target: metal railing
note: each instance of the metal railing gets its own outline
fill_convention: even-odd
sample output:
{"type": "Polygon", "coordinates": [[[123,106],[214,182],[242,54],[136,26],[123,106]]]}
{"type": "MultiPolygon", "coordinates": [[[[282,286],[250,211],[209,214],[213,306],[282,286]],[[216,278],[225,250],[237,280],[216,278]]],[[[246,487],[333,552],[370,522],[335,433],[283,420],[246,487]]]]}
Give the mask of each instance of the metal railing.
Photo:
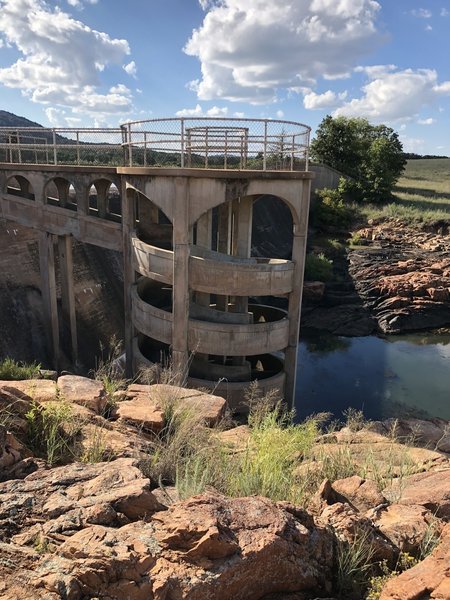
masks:
{"type": "Polygon", "coordinates": [[[0,162],[9,163],[55,165],[81,165],[147,167],[167,167],[252,170],[308,170],[308,157],[310,128],[300,123],[288,121],[256,119],[170,118],[131,122],[121,125],[120,129],[28,128],[0,128],[0,162]]]}

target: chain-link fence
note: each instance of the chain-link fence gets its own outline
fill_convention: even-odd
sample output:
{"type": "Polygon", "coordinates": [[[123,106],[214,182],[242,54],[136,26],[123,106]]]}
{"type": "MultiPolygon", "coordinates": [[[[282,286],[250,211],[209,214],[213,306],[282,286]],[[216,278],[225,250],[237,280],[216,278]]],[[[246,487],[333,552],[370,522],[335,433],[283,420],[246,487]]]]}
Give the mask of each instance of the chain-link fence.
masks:
{"type": "Polygon", "coordinates": [[[288,121],[253,119],[173,118],[132,122],[122,125],[120,129],[90,129],[0,128],[0,162],[50,165],[76,165],[166,167],[254,170],[307,170],[310,128],[302,124],[288,121]]]}
{"type": "Polygon", "coordinates": [[[122,146],[122,134],[121,129],[83,129],[61,128],[54,129],[38,128],[8,128],[2,127],[0,131],[0,162],[12,163],[46,165],[81,165],[116,166],[124,164],[124,150],[122,146]]]}
{"type": "Polygon", "coordinates": [[[304,124],[287,121],[255,119],[176,118],[132,122],[122,125],[123,143],[126,150],[126,165],[131,166],[172,166],[194,168],[269,170],[307,170],[310,128],[304,124]]]}

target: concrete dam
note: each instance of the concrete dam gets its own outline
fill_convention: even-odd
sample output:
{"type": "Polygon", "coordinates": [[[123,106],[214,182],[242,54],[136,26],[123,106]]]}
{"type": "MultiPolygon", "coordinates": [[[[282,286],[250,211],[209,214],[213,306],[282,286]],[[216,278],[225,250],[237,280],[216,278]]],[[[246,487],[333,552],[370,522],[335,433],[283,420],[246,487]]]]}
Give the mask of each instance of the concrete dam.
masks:
{"type": "MultiPolygon", "coordinates": [[[[123,293],[123,322],[127,376],[132,376],[142,368],[168,359],[181,380],[191,386],[210,389],[227,398],[232,408],[238,410],[248,384],[256,379],[263,391],[276,388],[292,404],[294,390],[311,182],[313,175],[308,166],[309,127],[284,120],[200,119],[165,119],[128,123],[117,129],[24,129],[0,128],[0,218],[5,227],[31,229],[37,242],[38,286],[44,307],[46,340],[56,369],[60,364],[63,322],[70,356],[75,364],[83,337],[74,290],[74,273],[80,253],[75,241],[99,248],[122,263],[123,276],[118,293],[123,293]],[[269,196],[277,199],[292,216],[292,246],[288,258],[251,255],[257,203],[269,196]],[[275,307],[279,298],[284,299],[287,310],[275,307]]],[[[2,248],[2,255],[20,251],[26,237],[2,248]]],[[[98,316],[111,324],[114,314],[98,316]]]]}

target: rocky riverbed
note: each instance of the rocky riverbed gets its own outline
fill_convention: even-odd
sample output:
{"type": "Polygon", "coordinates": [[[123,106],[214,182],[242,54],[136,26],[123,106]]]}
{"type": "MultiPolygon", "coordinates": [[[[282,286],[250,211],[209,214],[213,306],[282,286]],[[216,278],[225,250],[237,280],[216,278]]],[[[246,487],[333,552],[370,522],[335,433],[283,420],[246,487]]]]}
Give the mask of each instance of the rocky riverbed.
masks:
{"type": "MultiPolygon", "coordinates": [[[[174,394],[181,405],[193,408],[211,428],[224,419],[227,404],[222,398],[166,385],[132,385],[115,396],[115,407],[105,412],[108,399],[101,383],[66,375],[56,381],[0,382],[0,409],[5,417],[0,428],[0,599],[5,600],[63,599],[146,600],[309,600],[320,598],[352,598],[338,578],[343,549],[350,549],[362,539],[371,546],[371,561],[382,561],[394,568],[401,553],[413,554],[412,568],[382,584],[381,600],[411,600],[424,597],[449,600],[450,580],[450,430],[446,421],[396,420],[366,424],[355,422],[340,430],[319,436],[307,460],[297,456],[297,486],[333,456],[345,456],[351,468],[344,478],[326,477],[302,507],[257,496],[236,499],[223,496],[213,489],[179,501],[177,489],[152,480],[144,466],[149,459],[151,440],[164,429],[168,415],[162,399],[174,394]],[[58,467],[34,456],[26,444],[27,413],[38,406],[62,400],[80,420],[75,437],[72,430],[73,459],[58,467]],[[102,442],[98,463],[79,462],[100,438],[102,442]],[[365,476],[351,474],[371,456],[365,476]],[[422,551],[431,538],[435,547],[425,559],[422,551]]],[[[230,421],[227,430],[218,432],[229,453],[248,452],[249,426],[233,427],[230,421]]]]}
{"type": "Polygon", "coordinates": [[[439,328],[450,325],[450,237],[446,226],[429,231],[410,228],[398,221],[389,221],[369,226],[354,233],[353,237],[359,245],[347,250],[347,274],[339,280],[322,286],[307,282],[305,290],[305,304],[302,321],[304,326],[328,331],[341,335],[369,335],[375,332],[394,334],[415,330],[439,328]]]}

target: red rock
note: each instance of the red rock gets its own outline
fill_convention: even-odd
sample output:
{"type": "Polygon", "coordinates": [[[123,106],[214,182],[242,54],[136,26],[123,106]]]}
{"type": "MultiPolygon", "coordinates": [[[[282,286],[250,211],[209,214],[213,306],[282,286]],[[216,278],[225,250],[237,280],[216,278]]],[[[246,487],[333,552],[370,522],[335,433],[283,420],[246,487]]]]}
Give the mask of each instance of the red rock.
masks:
{"type": "Polygon", "coordinates": [[[308,529],[290,512],[266,499],[257,497],[234,499],[211,494],[195,497],[173,506],[166,512],[156,514],[150,523],[136,522],[117,529],[93,526],[74,534],[48,560],[42,559],[36,566],[32,581],[35,589],[53,593],[58,592],[73,600],[89,597],[140,600],[162,600],[170,598],[197,600],[257,600],[270,593],[285,593],[303,591],[321,595],[330,590],[333,557],[331,533],[321,528],[308,529]]]}
{"type": "Polygon", "coordinates": [[[334,481],[332,485],[333,489],[348,500],[354,507],[361,512],[365,512],[369,509],[386,502],[385,498],[379,491],[375,482],[355,475],[347,478],[334,481]]]}
{"type": "Polygon", "coordinates": [[[31,380],[9,381],[0,381],[0,396],[2,395],[2,391],[4,390],[17,395],[17,397],[28,401],[35,401],[41,403],[56,400],[57,394],[56,382],[44,379],[29,379],[31,380]]]}
{"type": "Polygon", "coordinates": [[[106,393],[102,383],[94,380],[79,376],[71,375],[66,375],[58,377],[57,386],[59,390],[60,398],[70,403],[71,402],[82,405],[100,414],[104,411],[107,401],[106,393]]]}
{"type": "Polygon", "coordinates": [[[394,578],[388,581],[381,593],[380,600],[417,600],[421,599],[440,600],[449,600],[450,596],[450,524],[447,524],[443,531],[440,543],[431,555],[417,565],[394,578]]]}
{"type": "Polygon", "coordinates": [[[421,505],[428,509],[439,518],[450,519],[450,469],[445,470],[421,473],[404,478],[398,485],[398,491],[400,495],[398,503],[406,505],[421,505]]]}
{"type": "Polygon", "coordinates": [[[421,545],[430,533],[430,527],[438,536],[441,528],[440,523],[430,511],[421,506],[393,504],[378,512],[374,522],[384,536],[385,535],[400,551],[413,554],[417,553],[421,545]]]}

